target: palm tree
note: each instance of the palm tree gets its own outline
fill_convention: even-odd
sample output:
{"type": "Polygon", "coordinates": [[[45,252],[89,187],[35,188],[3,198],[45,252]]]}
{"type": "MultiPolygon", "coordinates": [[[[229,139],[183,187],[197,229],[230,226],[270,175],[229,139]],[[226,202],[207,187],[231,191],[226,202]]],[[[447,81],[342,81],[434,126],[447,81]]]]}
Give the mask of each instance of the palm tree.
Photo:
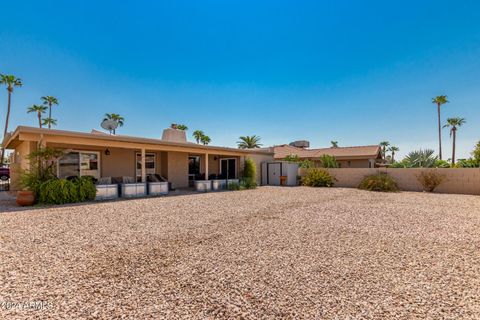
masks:
{"type": "Polygon", "coordinates": [[[259,143],[261,139],[259,136],[254,135],[252,136],[241,136],[239,137],[240,141],[237,141],[238,148],[243,149],[248,149],[259,148],[263,145],[259,143]]]}
{"type": "Polygon", "coordinates": [[[439,146],[439,159],[442,160],[442,153],[441,134],[441,105],[445,104],[449,102],[446,95],[441,95],[434,98],[432,98],[432,103],[433,103],[437,105],[438,123],[438,128],[439,146]]]}
{"type": "MultiPolygon", "coordinates": [[[[17,78],[13,75],[8,75],[0,74],[0,84],[3,84],[7,86],[8,96],[7,111],[3,138],[5,138],[7,134],[8,130],[9,119],[11,108],[11,96],[15,87],[21,87],[22,85],[22,80],[18,78],[17,78]]],[[[3,147],[2,149],[2,150],[0,162],[2,165],[4,162],[5,149],[3,147]]]]}
{"type": "Polygon", "coordinates": [[[42,105],[35,105],[35,104],[33,105],[27,109],[27,113],[31,113],[36,112],[37,114],[38,119],[39,123],[39,128],[42,128],[42,115],[47,109],[47,107],[42,105]]]}
{"type": "Polygon", "coordinates": [[[52,118],[47,118],[43,119],[43,120],[42,124],[46,126],[48,125],[48,128],[51,128],[52,125],[55,126],[57,125],[57,120],[52,118]]]}
{"type": "Polygon", "coordinates": [[[331,141],[331,147],[334,148],[338,148],[338,142],[336,141],[331,141]]]}
{"type": "Polygon", "coordinates": [[[391,152],[391,163],[394,163],[395,161],[394,159],[395,153],[399,151],[400,149],[398,147],[394,146],[390,146],[387,150],[391,152]]]}
{"type": "MultiPolygon", "coordinates": [[[[104,118],[103,121],[110,120],[111,120],[115,121],[118,125],[118,126],[122,127],[124,124],[124,117],[120,116],[119,114],[111,113],[112,114],[106,113],[104,118]]],[[[116,132],[116,129],[113,129],[113,134],[117,133],[116,132]]]]}
{"type": "Polygon", "coordinates": [[[196,141],[198,145],[200,142],[203,135],[204,137],[204,132],[200,130],[195,130],[192,135],[196,141]]]}
{"type": "Polygon", "coordinates": [[[452,150],[452,165],[456,164],[455,163],[455,158],[456,138],[456,134],[457,128],[461,126],[467,122],[464,118],[454,117],[456,118],[449,118],[447,119],[447,123],[442,127],[451,127],[450,131],[450,135],[453,139],[452,150]]]}
{"type": "Polygon", "coordinates": [[[187,126],[183,124],[179,124],[178,126],[177,124],[177,128],[178,130],[182,130],[184,131],[188,130],[188,127],[187,126]]]}
{"type": "MultiPolygon", "coordinates": [[[[49,107],[49,116],[48,118],[52,119],[52,105],[57,105],[59,104],[58,99],[52,96],[45,96],[40,98],[43,100],[43,105],[48,105],[49,107]]],[[[51,128],[51,124],[54,124],[52,123],[48,123],[48,127],[49,129],[51,128]]]]}
{"type": "Polygon", "coordinates": [[[386,151],[387,147],[391,144],[387,141],[382,141],[378,144],[382,147],[382,151],[383,157],[384,159],[386,155],[386,151]]]}
{"type": "Polygon", "coordinates": [[[201,140],[202,144],[204,145],[208,145],[211,141],[210,137],[209,137],[205,135],[203,135],[200,140],[201,140]]]}

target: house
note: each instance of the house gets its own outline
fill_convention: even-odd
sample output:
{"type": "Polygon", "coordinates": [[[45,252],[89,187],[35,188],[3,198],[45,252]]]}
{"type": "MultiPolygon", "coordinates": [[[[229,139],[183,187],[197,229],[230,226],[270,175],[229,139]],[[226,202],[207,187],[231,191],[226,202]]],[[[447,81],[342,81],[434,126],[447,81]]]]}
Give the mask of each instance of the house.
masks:
{"type": "Polygon", "coordinates": [[[287,145],[279,145],[264,149],[274,153],[274,159],[279,160],[284,159],[288,156],[292,155],[296,155],[303,160],[310,160],[316,165],[320,166],[320,157],[323,155],[329,155],[335,157],[340,168],[372,168],[382,162],[382,155],[380,145],[357,146],[351,147],[334,147],[330,148],[308,149],[309,144],[308,141],[297,141],[287,145]]]}
{"type": "MultiPolygon", "coordinates": [[[[252,158],[257,164],[258,169],[262,161],[273,161],[273,153],[268,150],[246,150],[224,147],[208,146],[187,142],[185,131],[172,128],[164,129],[162,139],[156,139],[119,135],[112,135],[97,131],[89,133],[20,126],[13,132],[8,134],[3,141],[4,148],[13,150],[11,157],[11,190],[19,190],[19,176],[21,171],[29,168],[28,154],[40,147],[50,147],[65,150],[65,156],[58,161],[57,168],[58,177],[63,178],[74,176],[92,176],[98,179],[105,177],[119,177],[126,176],[131,177],[138,182],[146,182],[149,177],[153,175],[161,176],[170,182],[173,188],[179,188],[188,187],[194,179],[202,180],[220,177],[224,179],[234,179],[240,176],[244,160],[248,157],[252,158]]],[[[257,169],[257,182],[261,182],[261,173],[257,169]]]]}

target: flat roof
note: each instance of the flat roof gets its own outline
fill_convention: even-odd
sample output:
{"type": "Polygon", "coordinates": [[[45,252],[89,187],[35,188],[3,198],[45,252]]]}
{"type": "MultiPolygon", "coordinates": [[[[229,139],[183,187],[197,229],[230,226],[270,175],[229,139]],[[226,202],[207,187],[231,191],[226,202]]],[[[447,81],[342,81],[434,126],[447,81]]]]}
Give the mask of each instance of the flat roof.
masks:
{"type": "Polygon", "coordinates": [[[29,127],[30,126],[18,126],[13,133],[6,136],[3,143],[6,149],[11,149],[15,147],[14,142],[16,139],[20,141],[19,137],[21,133],[26,133],[39,134],[45,136],[60,136],[111,141],[150,144],[162,146],[172,146],[203,150],[238,152],[238,153],[249,154],[255,153],[262,154],[273,154],[273,152],[262,149],[242,149],[227,147],[204,145],[198,144],[191,142],[173,142],[160,139],[148,138],[123,135],[117,135],[103,134],[99,132],[91,133],[53,129],[29,127]]]}

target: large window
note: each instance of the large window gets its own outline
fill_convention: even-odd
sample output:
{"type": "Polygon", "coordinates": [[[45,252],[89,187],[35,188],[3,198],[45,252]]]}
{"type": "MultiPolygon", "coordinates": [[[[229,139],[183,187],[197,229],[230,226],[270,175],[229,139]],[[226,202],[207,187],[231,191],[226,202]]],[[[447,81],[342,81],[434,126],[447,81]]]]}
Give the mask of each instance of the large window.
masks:
{"type": "Polygon", "coordinates": [[[65,154],[58,162],[58,178],[69,178],[77,176],[91,176],[98,179],[100,177],[99,160],[99,152],[76,151],[72,151],[65,154]]]}
{"type": "Polygon", "coordinates": [[[235,179],[237,176],[237,163],[236,158],[222,158],[224,159],[220,159],[220,174],[222,178],[227,179],[235,179]]]}
{"type": "MultiPolygon", "coordinates": [[[[145,167],[146,175],[152,175],[156,173],[156,155],[153,153],[146,153],[145,158],[145,167]]],[[[136,153],[136,176],[137,182],[141,182],[141,173],[142,169],[141,160],[141,153],[136,153]]]]}

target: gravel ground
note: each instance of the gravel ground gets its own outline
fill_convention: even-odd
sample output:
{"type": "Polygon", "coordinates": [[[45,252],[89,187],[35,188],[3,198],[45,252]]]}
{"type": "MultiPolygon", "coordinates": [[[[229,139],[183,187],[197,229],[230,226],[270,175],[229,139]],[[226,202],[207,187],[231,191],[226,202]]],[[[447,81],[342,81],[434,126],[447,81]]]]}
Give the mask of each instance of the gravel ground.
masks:
{"type": "Polygon", "coordinates": [[[0,318],[17,319],[31,318],[100,319],[124,318],[135,319],[184,318],[207,319],[241,318],[250,319],[302,318],[334,319],[480,319],[480,197],[474,196],[409,193],[385,194],[338,188],[331,189],[262,187],[256,190],[133,200],[0,213],[0,318]]]}

